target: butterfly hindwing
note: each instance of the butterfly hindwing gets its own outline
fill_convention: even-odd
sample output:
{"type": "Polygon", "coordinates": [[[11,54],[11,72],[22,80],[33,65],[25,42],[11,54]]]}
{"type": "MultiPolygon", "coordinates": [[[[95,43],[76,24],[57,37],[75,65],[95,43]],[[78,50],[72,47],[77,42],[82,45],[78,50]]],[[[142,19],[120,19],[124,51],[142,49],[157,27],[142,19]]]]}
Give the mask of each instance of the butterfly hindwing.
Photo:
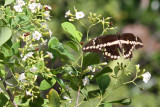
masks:
{"type": "Polygon", "coordinates": [[[104,49],[104,50],[103,54],[105,59],[108,60],[108,59],[115,60],[119,58],[120,58],[120,47],[117,43],[116,45],[106,46],[104,49]]]}

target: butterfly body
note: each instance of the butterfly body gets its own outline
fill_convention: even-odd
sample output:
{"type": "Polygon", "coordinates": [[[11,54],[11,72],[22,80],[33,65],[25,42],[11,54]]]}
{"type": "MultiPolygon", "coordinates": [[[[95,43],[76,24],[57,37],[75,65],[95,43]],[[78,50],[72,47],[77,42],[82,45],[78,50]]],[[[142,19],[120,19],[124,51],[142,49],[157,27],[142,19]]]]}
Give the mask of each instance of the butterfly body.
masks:
{"type": "Polygon", "coordinates": [[[122,54],[122,57],[123,55],[125,59],[130,58],[132,58],[132,51],[135,49],[142,48],[143,46],[143,44],[140,38],[136,36],[135,36],[131,33],[125,33],[121,35],[107,35],[94,38],[92,40],[85,44],[84,48],[83,46],[83,51],[86,52],[90,52],[103,53],[104,57],[104,58],[108,60],[108,59],[115,60],[119,58],[120,58],[120,54],[122,54]]]}

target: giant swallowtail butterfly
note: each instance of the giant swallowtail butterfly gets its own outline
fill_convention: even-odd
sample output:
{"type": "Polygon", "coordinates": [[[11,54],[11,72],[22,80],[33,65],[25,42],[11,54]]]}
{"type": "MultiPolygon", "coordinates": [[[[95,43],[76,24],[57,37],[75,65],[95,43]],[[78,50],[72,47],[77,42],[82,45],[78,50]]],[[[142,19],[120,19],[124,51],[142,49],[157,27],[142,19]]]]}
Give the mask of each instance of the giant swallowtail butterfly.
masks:
{"type": "Polygon", "coordinates": [[[107,35],[94,38],[92,40],[85,44],[84,48],[83,46],[83,51],[86,52],[90,52],[103,53],[105,59],[107,60],[112,59],[110,60],[115,60],[119,58],[120,58],[121,54],[125,59],[130,58],[131,60],[132,56],[132,51],[135,49],[142,48],[143,46],[143,44],[140,38],[136,36],[135,36],[131,33],[122,33],[124,34],[119,35],[121,34],[113,35],[107,35]]]}

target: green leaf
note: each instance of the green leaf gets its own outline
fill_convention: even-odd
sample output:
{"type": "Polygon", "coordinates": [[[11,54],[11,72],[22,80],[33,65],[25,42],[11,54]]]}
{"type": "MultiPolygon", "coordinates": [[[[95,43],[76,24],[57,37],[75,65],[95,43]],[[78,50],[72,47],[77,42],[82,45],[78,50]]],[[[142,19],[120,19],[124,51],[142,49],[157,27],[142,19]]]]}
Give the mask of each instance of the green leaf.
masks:
{"type": "Polygon", "coordinates": [[[60,107],[60,99],[59,95],[56,90],[52,89],[49,91],[48,97],[49,101],[49,103],[50,107],[60,107]]]}
{"type": "Polygon", "coordinates": [[[120,67],[119,66],[115,66],[114,69],[115,76],[117,77],[118,71],[119,73],[120,67]]]}
{"type": "Polygon", "coordinates": [[[5,0],[5,2],[4,6],[11,4],[14,0],[5,0]]]}
{"type": "Polygon", "coordinates": [[[8,99],[3,93],[0,93],[0,107],[5,107],[3,106],[7,103],[8,99]]]}
{"type": "Polygon", "coordinates": [[[18,48],[20,48],[20,41],[15,43],[12,45],[10,52],[12,56],[13,55],[14,55],[18,53],[18,48]]]}
{"type": "Polygon", "coordinates": [[[112,71],[113,70],[109,67],[104,67],[103,69],[94,76],[92,80],[96,79],[98,77],[106,73],[111,73],[112,71]]]}
{"type": "Polygon", "coordinates": [[[71,23],[69,22],[65,22],[61,24],[61,25],[65,31],[66,31],[71,34],[71,37],[70,37],[74,42],[75,40],[75,39],[79,41],[80,42],[82,38],[82,33],[76,30],[75,26],[71,23]]]}
{"type": "Polygon", "coordinates": [[[124,99],[113,101],[108,102],[111,103],[118,103],[123,105],[127,105],[131,104],[131,99],[127,98],[124,98],[124,99]]]}
{"type": "Polygon", "coordinates": [[[79,86],[80,84],[80,80],[76,77],[72,77],[70,80],[70,86],[73,90],[78,91],[79,86]]]}
{"type": "Polygon", "coordinates": [[[99,55],[95,53],[88,53],[88,54],[84,56],[83,65],[83,69],[85,69],[90,65],[98,64],[100,62],[99,55]]]}
{"type": "Polygon", "coordinates": [[[73,41],[70,41],[65,44],[70,47],[78,53],[79,51],[78,47],[77,46],[73,41]]]}
{"type": "Polygon", "coordinates": [[[52,87],[56,82],[56,81],[53,77],[52,80],[43,80],[40,85],[40,88],[38,89],[42,90],[46,90],[52,87]]]}
{"type": "Polygon", "coordinates": [[[0,30],[0,46],[1,46],[10,39],[12,34],[12,30],[8,27],[2,27],[0,30]]]}
{"type": "Polygon", "coordinates": [[[40,96],[36,96],[39,98],[34,98],[32,102],[31,100],[29,103],[29,107],[42,107],[42,106],[44,102],[44,98],[43,100],[40,96]]]}
{"type": "Polygon", "coordinates": [[[14,56],[7,56],[4,60],[5,62],[10,64],[14,64],[16,59],[15,58],[14,56]]]}
{"type": "Polygon", "coordinates": [[[74,61],[75,60],[73,55],[64,47],[62,43],[60,43],[58,39],[56,37],[52,37],[49,41],[48,43],[48,47],[51,49],[54,49],[54,51],[57,51],[61,54],[59,55],[65,56],[74,61]]]}
{"type": "Polygon", "coordinates": [[[89,91],[88,93],[88,97],[89,99],[94,98],[99,98],[101,95],[101,93],[99,89],[97,90],[89,91]]]}
{"type": "Polygon", "coordinates": [[[104,74],[96,78],[97,83],[99,87],[102,92],[105,92],[106,88],[109,86],[110,82],[110,76],[109,78],[108,74],[104,74]]]}
{"type": "Polygon", "coordinates": [[[105,104],[100,105],[100,107],[112,107],[112,104],[107,102],[103,103],[105,104]]]}

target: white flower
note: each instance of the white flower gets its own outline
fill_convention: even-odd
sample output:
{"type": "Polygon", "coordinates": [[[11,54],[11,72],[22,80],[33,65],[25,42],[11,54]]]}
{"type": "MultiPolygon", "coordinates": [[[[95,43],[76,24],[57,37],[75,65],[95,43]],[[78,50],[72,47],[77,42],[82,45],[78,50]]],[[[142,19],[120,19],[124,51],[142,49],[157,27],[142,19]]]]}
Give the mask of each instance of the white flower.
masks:
{"type": "Polygon", "coordinates": [[[49,28],[49,32],[50,36],[50,38],[53,33],[49,28]]]}
{"type": "Polygon", "coordinates": [[[34,53],[35,52],[30,52],[25,55],[28,57],[32,57],[34,53]]]}
{"type": "Polygon", "coordinates": [[[22,0],[18,0],[17,3],[18,5],[23,6],[25,5],[25,2],[22,0]]]}
{"type": "Polygon", "coordinates": [[[69,9],[65,14],[65,18],[66,18],[71,15],[71,13],[69,9]]]}
{"type": "Polygon", "coordinates": [[[71,99],[69,97],[65,96],[63,97],[64,99],[70,101],[67,103],[71,103],[71,99]]]}
{"type": "Polygon", "coordinates": [[[38,68],[34,66],[29,70],[35,73],[36,72],[38,68]]]}
{"type": "Polygon", "coordinates": [[[24,56],[22,59],[24,62],[27,58],[27,56],[24,56]]]}
{"type": "Polygon", "coordinates": [[[149,79],[150,81],[151,75],[149,72],[147,72],[142,75],[143,77],[143,81],[146,83],[148,83],[149,79]]]}
{"type": "Polygon", "coordinates": [[[76,14],[76,19],[79,19],[84,17],[85,16],[83,12],[82,11],[80,12],[76,12],[76,13],[75,16],[76,14]]]}
{"type": "Polygon", "coordinates": [[[36,3],[36,7],[38,10],[42,9],[42,7],[41,3],[36,3]]]}
{"type": "Polygon", "coordinates": [[[46,45],[46,44],[48,40],[46,39],[47,40],[43,40],[41,44],[42,45],[46,45]]]}
{"type": "Polygon", "coordinates": [[[47,51],[47,55],[52,59],[54,58],[52,54],[53,53],[51,53],[47,51]]]}
{"type": "Polygon", "coordinates": [[[41,23],[40,23],[44,30],[47,30],[48,28],[48,27],[47,23],[43,23],[45,22],[41,23]]]}
{"type": "Polygon", "coordinates": [[[35,10],[37,6],[37,4],[35,3],[31,3],[33,4],[29,4],[28,7],[32,12],[36,12],[36,10],[35,10]]]}
{"type": "Polygon", "coordinates": [[[48,20],[50,19],[50,11],[46,11],[42,14],[44,14],[44,18],[48,20]]]}
{"type": "Polygon", "coordinates": [[[36,31],[32,34],[34,39],[36,40],[40,40],[40,39],[42,35],[42,34],[37,31],[36,31]]]}
{"type": "Polygon", "coordinates": [[[45,9],[46,7],[50,10],[52,10],[51,6],[47,5],[44,5],[45,9]]]}
{"type": "Polygon", "coordinates": [[[22,9],[20,5],[16,5],[15,7],[14,5],[14,9],[17,11],[15,12],[22,12],[22,9]]]}
{"type": "Polygon", "coordinates": [[[2,92],[4,92],[2,88],[0,88],[0,92],[4,93],[2,92]]]}
{"type": "Polygon", "coordinates": [[[90,67],[92,66],[87,66],[89,67],[87,68],[93,72],[95,72],[95,68],[90,67]]]}
{"type": "Polygon", "coordinates": [[[24,56],[22,54],[21,56],[22,58],[23,56],[22,60],[25,61],[28,57],[32,57],[34,53],[35,52],[30,52],[28,53],[23,57],[24,56]]]}
{"type": "Polygon", "coordinates": [[[18,79],[20,81],[24,81],[25,77],[25,73],[24,73],[20,74],[20,75],[18,79]]]}
{"type": "Polygon", "coordinates": [[[32,96],[31,92],[30,92],[26,90],[26,95],[31,96],[32,96]]]}
{"type": "Polygon", "coordinates": [[[84,86],[89,83],[89,81],[88,77],[85,77],[83,80],[83,84],[84,86]]]}

